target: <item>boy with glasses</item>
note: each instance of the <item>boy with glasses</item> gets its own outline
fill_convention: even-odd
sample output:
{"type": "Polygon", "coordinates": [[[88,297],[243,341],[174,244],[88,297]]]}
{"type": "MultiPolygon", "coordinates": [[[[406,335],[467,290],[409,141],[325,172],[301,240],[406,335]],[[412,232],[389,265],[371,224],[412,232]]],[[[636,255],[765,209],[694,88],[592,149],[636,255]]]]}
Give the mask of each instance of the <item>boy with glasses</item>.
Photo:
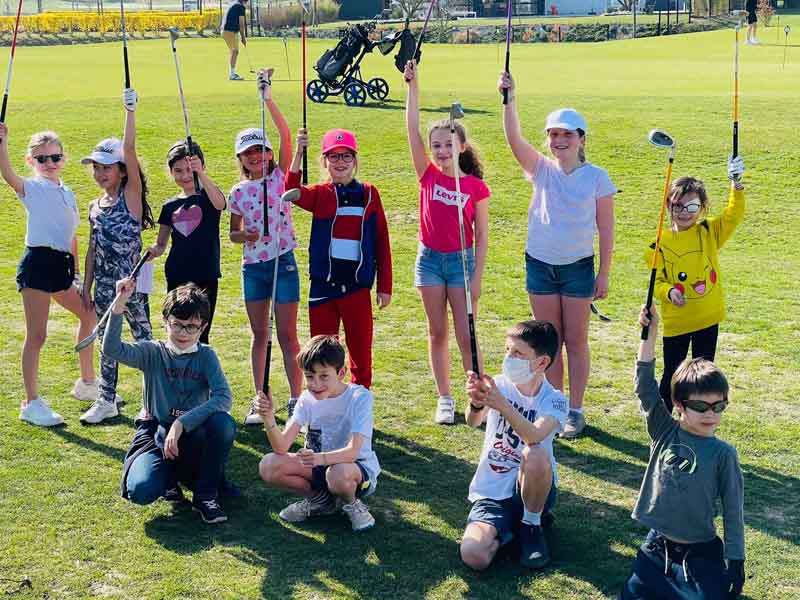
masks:
{"type": "Polygon", "coordinates": [[[208,323],[210,309],[206,294],[194,284],[187,284],[167,293],[162,311],[167,337],[165,341],[140,341],[132,344],[121,342],[122,315],[128,300],[135,289],[135,280],[127,278],[116,283],[117,295],[103,342],[103,352],[119,362],[142,371],[144,376],[143,393],[144,411],[153,418],[136,420],[137,428],[132,445],[125,457],[121,496],[137,504],[149,504],[163,496],[173,502],[183,501],[183,494],[179,481],[193,491],[192,505],[206,523],[226,522],[227,517],[218,503],[219,490],[225,486],[224,470],[235,435],[235,423],[228,411],[232,404],[232,395],[214,349],[197,341],[208,323]]]}
{"type": "Polygon", "coordinates": [[[649,319],[643,306],[639,320],[641,325],[650,327],[648,338],[641,342],[636,367],[635,387],[651,440],[650,458],[632,517],[651,529],[635,558],[632,572],[621,593],[621,600],[660,598],[666,600],[698,599],[721,600],[735,599],[741,594],[745,579],[744,562],[743,480],[735,448],[714,436],[728,402],[729,386],[723,373],[709,361],[701,358],[683,360],[671,380],[671,392],[678,418],[674,420],[661,401],[654,371],[658,317],[654,306],[649,319]],[[724,542],[717,536],[714,522],[719,501],[722,507],[724,542]]]}

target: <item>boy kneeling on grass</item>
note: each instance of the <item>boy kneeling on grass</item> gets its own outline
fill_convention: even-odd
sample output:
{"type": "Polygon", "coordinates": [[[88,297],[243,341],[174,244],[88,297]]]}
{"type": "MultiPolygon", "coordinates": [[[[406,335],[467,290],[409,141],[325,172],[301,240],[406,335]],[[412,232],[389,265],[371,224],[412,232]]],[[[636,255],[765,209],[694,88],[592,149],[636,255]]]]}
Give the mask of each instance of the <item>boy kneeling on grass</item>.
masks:
{"type": "Polygon", "coordinates": [[[486,421],[484,442],[478,467],[470,485],[468,499],[473,503],[460,548],[462,560],[473,569],[482,570],[488,567],[499,549],[518,535],[521,543],[521,565],[536,569],[541,568],[549,562],[550,556],[542,527],[543,517],[547,517],[555,504],[557,477],[552,438],[567,423],[568,403],[563,394],[551,386],[544,373],[554,360],[560,346],[557,332],[550,322],[529,320],[518,324],[509,330],[506,337],[506,355],[503,362],[503,374],[493,378],[484,375],[480,379],[470,371],[467,386],[469,398],[465,413],[467,424],[476,428],[486,421]]]}
{"type": "Polygon", "coordinates": [[[643,306],[639,320],[641,325],[650,327],[648,338],[641,342],[636,366],[635,387],[651,440],[650,459],[632,517],[651,529],[639,550],[630,576],[621,593],[622,600],[659,598],[665,600],[725,600],[739,598],[745,581],[744,558],[743,479],[735,448],[714,436],[728,402],[729,386],[723,373],[711,362],[702,358],[684,360],[671,378],[671,399],[679,418],[674,420],[661,399],[655,376],[655,353],[658,319],[654,305],[649,318],[643,306]],[[722,505],[724,544],[717,535],[714,520],[719,499],[722,505]]]}
{"type": "Polygon", "coordinates": [[[300,501],[290,504],[279,513],[280,518],[288,522],[301,522],[311,517],[334,514],[340,508],[350,519],[353,531],[361,531],[371,528],[376,521],[360,498],[373,494],[380,469],[376,455],[371,446],[373,430],[373,397],[371,391],[360,385],[342,382],[346,374],[344,349],[335,336],[317,335],[307,342],[298,355],[298,363],[305,376],[306,386],[282,432],[276,424],[271,394],[259,392],[253,407],[263,418],[265,433],[274,452],[264,456],[259,465],[260,476],[269,485],[285,489],[304,497],[300,501]],[[287,452],[303,427],[307,427],[305,447],[294,453],[287,452]]]}
{"type": "Polygon", "coordinates": [[[219,490],[232,485],[224,480],[224,470],[235,435],[235,422],[227,412],[232,406],[232,395],[215,351],[198,340],[208,322],[210,309],[206,294],[194,284],[186,284],[167,293],[162,312],[168,339],[164,341],[142,341],[129,344],[121,341],[122,315],[136,284],[134,279],[126,278],[116,283],[117,299],[112,306],[112,312],[103,342],[103,352],[113,359],[143,372],[143,410],[136,422],[137,428],[132,445],[125,457],[121,496],[137,504],[150,504],[162,496],[173,502],[182,502],[183,493],[178,482],[186,484],[193,492],[192,506],[207,524],[226,521],[227,517],[218,503],[219,490]]]}

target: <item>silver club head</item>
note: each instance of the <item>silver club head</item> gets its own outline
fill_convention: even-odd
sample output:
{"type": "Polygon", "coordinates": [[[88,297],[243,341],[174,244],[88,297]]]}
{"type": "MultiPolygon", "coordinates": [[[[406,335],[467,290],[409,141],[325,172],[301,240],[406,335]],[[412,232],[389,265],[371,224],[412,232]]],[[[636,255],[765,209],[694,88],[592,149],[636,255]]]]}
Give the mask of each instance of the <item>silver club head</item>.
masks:
{"type": "Polygon", "coordinates": [[[96,328],[90,335],[79,342],[74,348],[74,352],[79,352],[93,344],[99,334],[96,328]]]}
{"type": "Polygon", "coordinates": [[[295,188],[288,190],[283,193],[280,199],[281,202],[287,202],[291,203],[296,201],[300,198],[301,194],[301,190],[298,188],[295,188]]]}
{"type": "Polygon", "coordinates": [[[170,36],[172,42],[174,43],[180,37],[180,33],[176,27],[173,27],[168,29],[170,36]]]}
{"type": "Polygon", "coordinates": [[[450,119],[460,119],[464,117],[464,110],[460,102],[455,102],[451,105],[450,114],[450,119]]]}
{"type": "Polygon", "coordinates": [[[657,129],[652,129],[648,135],[648,141],[652,144],[659,147],[667,149],[674,149],[675,143],[672,137],[664,131],[657,129]]]}

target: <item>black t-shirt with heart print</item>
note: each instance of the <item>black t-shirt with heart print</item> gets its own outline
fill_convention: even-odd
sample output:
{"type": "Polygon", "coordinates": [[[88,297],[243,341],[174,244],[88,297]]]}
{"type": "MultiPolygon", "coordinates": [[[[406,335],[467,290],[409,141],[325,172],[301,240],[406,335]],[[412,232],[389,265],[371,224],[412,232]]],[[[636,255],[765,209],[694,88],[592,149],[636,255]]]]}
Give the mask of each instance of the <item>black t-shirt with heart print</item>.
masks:
{"type": "Polygon", "coordinates": [[[175,197],[166,202],[162,208],[157,223],[171,227],[171,246],[165,264],[165,274],[168,282],[207,282],[221,277],[220,264],[220,241],[219,232],[221,212],[214,207],[204,189],[199,193],[186,198],[175,197]]]}

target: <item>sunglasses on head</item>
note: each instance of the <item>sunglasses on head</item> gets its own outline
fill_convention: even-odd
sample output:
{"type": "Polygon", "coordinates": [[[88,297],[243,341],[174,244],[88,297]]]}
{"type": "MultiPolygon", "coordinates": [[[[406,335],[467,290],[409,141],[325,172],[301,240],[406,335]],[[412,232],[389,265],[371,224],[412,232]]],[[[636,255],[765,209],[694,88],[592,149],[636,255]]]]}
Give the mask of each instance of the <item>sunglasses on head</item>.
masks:
{"type": "Polygon", "coordinates": [[[683,402],[684,406],[698,413],[704,413],[710,410],[717,414],[722,413],[726,408],[728,404],[728,400],[723,400],[712,403],[698,400],[687,400],[683,402]]]}
{"type": "Polygon", "coordinates": [[[56,154],[44,155],[40,155],[33,157],[39,164],[45,164],[49,160],[56,164],[62,161],[63,157],[63,153],[54,153],[56,154]]]}

